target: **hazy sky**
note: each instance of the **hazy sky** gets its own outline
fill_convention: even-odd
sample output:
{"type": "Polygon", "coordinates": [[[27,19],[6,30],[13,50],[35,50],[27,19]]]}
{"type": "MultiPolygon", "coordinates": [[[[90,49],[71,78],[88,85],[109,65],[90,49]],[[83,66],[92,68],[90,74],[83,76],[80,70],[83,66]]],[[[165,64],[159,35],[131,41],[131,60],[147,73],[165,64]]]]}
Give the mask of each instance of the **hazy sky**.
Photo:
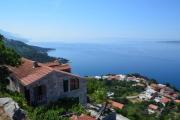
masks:
{"type": "Polygon", "coordinates": [[[53,41],[70,40],[75,40],[79,39],[84,40],[104,38],[125,38],[153,38],[157,39],[161,38],[172,39],[180,39],[180,0],[0,0],[0,29],[2,29],[9,32],[16,33],[22,36],[30,39],[34,41],[53,40],[53,41]]]}

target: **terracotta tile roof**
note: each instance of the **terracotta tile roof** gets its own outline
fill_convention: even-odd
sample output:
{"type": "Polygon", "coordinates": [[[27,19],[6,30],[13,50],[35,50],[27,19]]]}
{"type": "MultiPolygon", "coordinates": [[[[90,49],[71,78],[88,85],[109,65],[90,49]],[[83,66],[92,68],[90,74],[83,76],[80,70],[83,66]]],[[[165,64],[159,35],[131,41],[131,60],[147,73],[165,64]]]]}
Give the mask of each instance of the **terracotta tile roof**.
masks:
{"type": "Polygon", "coordinates": [[[61,65],[52,67],[52,68],[63,71],[68,70],[72,69],[71,68],[68,64],[63,64],[61,65]]]}
{"type": "Polygon", "coordinates": [[[162,103],[166,103],[171,101],[169,98],[165,97],[164,97],[159,101],[162,103]]]}
{"type": "Polygon", "coordinates": [[[52,68],[62,71],[71,71],[71,66],[70,68],[69,64],[62,64],[58,61],[56,60],[52,62],[44,63],[44,65],[45,65],[52,68]]]}
{"type": "Polygon", "coordinates": [[[57,60],[54,61],[45,63],[43,64],[49,67],[58,66],[62,64],[57,60]]]}
{"type": "Polygon", "coordinates": [[[158,108],[158,106],[151,104],[147,107],[150,109],[157,110],[158,108]]]}
{"type": "Polygon", "coordinates": [[[119,78],[116,76],[110,76],[110,78],[109,76],[107,80],[117,80],[119,78]]]}
{"type": "Polygon", "coordinates": [[[177,103],[180,103],[180,100],[173,100],[177,103]]]}
{"type": "Polygon", "coordinates": [[[125,105],[111,100],[108,101],[111,103],[112,107],[122,109],[124,106],[125,105]]]}
{"type": "Polygon", "coordinates": [[[24,58],[22,58],[22,64],[20,66],[16,67],[10,67],[9,65],[9,69],[13,72],[12,73],[11,75],[19,80],[20,80],[21,83],[26,86],[27,85],[28,85],[40,79],[41,78],[42,78],[54,71],[57,72],[59,72],[63,74],[69,75],[77,77],[79,77],[79,76],[71,74],[71,73],[64,72],[59,70],[59,69],[49,67],[41,63],[38,63],[38,67],[33,68],[34,63],[35,62],[24,58]]]}
{"type": "Polygon", "coordinates": [[[16,77],[23,85],[27,85],[32,83],[38,80],[48,74],[54,70],[50,68],[43,65],[44,64],[38,63],[38,67],[33,68],[33,63],[35,62],[24,58],[22,58],[22,64],[20,66],[16,67],[9,67],[9,68],[12,72],[12,76],[16,77]]]}
{"type": "Polygon", "coordinates": [[[40,68],[33,74],[31,74],[19,80],[25,85],[28,85],[34,82],[47,75],[53,71],[52,69],[44,68],[46,67],[42,67],[40,68]]]}
{"type": "Polygon", "coordinates": [[[79,116],[74,115],[69,119],[72,120],[96,120],[96,119],[90,116],[82,114],[83,115],[79,116]]]}
{"type": "Polygon", "coordinates": [[[16,67],[10,67],[9,65],[9,69],[13,72],[13,76],[14,75],[19,79],[20,79],[27,76],[27,75],[32,74],[37,71],[40,67],[34,68],[33,67],[33,61],[27,60],[29,59],[22,58],[22,64],[20,66],[16,67]]]}

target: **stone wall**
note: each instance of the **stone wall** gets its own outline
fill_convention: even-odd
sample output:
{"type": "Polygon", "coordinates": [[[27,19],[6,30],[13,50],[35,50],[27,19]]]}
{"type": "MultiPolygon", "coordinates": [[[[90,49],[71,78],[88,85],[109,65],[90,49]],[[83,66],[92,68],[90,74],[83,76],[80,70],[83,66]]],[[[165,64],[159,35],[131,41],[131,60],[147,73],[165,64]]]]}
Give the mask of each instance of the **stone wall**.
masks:
{"type": "Polygon", "coordinates": [[[86,80],[82,78],[78,77],[79,79],[79,89],[78,89],[71,91],[70,90],[70,81],[69,84],[69,90],[68,92],[64,92],[63,85],[63,79],[65,78],[69,79],[74,77],[78,78],[76,76],[72,76],[72,75],[54,71],[46,76],[45,76],[41,79],[35,82],[26,88],[30,90],[30,94],[31,102],[35,101],[33,94],[34,93],[33,88],[41,85],[45,85],[46,87],[46,97],[44,98],[47,104],[49,102],[58,100],[59,98],[68,97],[79,97],[79,102],[82,104],[86,104],[86,97],[87,91],[86,84],[86,80]]]}

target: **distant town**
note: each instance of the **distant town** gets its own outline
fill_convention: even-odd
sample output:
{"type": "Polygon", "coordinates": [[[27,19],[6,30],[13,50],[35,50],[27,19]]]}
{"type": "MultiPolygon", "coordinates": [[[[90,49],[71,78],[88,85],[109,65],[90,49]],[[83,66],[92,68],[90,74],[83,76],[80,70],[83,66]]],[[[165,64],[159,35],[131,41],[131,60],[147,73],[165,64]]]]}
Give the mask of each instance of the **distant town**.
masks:
{"type": "MultiPolygon", "coordinates": [[[[113,89],[108,89],[107,91],[107,95],[110,102],[113,108],[117,109],[117,115],[124,112],[123,110],[126,107],[126,102],[129,107],[129,103],[127,101],[134,103],[133,107],[136,103],[138,107],[140,102],[145,104],[144,108],[142,111],[146,112],[147,116],[146,117],[152,118],[149,116],[153,115],[155,119],[160,119],[165,113],[167,110],[170,114],[173,110],[175,116],[173,117],[178,118],[179,114],[176,107],[177,104],[180,104],[180,93],[178,89],[171,87],[168,83],[166,84],[161,84],[154,80],[150,80],[149,78],[142,76],[139,74],[130,74],[126,75],[120,74],[108,74],[110,75],[94,76],[88,77],[101,81],[107,81],[110,85],[112,81],[113,82],[117,83],[116,84],[124,82],[126,84],[130,83],[132,88],[133,87],[138,87],[142,88],[139,92],[133,93],[128,95],[124,97],[125,101],[120,98],[123,98],[120,94],[117,98],[116,91],[113,89]]],[[[125,119],[129,119],[128,118],[127,112],[128,113],[126,109],[125,114],[124,114],[127,118],[123,118],[125,119]]],[[[125,92],[130,91],[132,91],[131,90],[130,86],[125,92]]],[[[138,118],[134,118],[132,119],[136,119],[138,118]]]]}

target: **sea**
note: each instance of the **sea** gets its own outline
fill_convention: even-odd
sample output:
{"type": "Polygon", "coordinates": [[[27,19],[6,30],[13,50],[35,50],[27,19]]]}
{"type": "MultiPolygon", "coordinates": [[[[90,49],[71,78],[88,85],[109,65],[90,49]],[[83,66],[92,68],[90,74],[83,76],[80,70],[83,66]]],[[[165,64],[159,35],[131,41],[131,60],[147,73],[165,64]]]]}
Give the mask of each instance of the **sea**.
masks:
{"type": "Polygon", "coordinates": [[[76,42],[72,43],[58,42],[47,42],[31,43],[35,45],[48,48],[52,48],[56,49],[48,53],[50,56],[61,57],[68,59],[70,64],[72,68],[72,72],[79,75],[84,76],[91,76],[111,74],[119,74],[138,73],[153,79],[155,79],[160,83],[169,83],[179,89],[180,89],[180,41],[139,41],[133,40],[131,41],[125,41],[103,42],[97,42],[99,43],[94,42],[90,43],[76,42]]]}

